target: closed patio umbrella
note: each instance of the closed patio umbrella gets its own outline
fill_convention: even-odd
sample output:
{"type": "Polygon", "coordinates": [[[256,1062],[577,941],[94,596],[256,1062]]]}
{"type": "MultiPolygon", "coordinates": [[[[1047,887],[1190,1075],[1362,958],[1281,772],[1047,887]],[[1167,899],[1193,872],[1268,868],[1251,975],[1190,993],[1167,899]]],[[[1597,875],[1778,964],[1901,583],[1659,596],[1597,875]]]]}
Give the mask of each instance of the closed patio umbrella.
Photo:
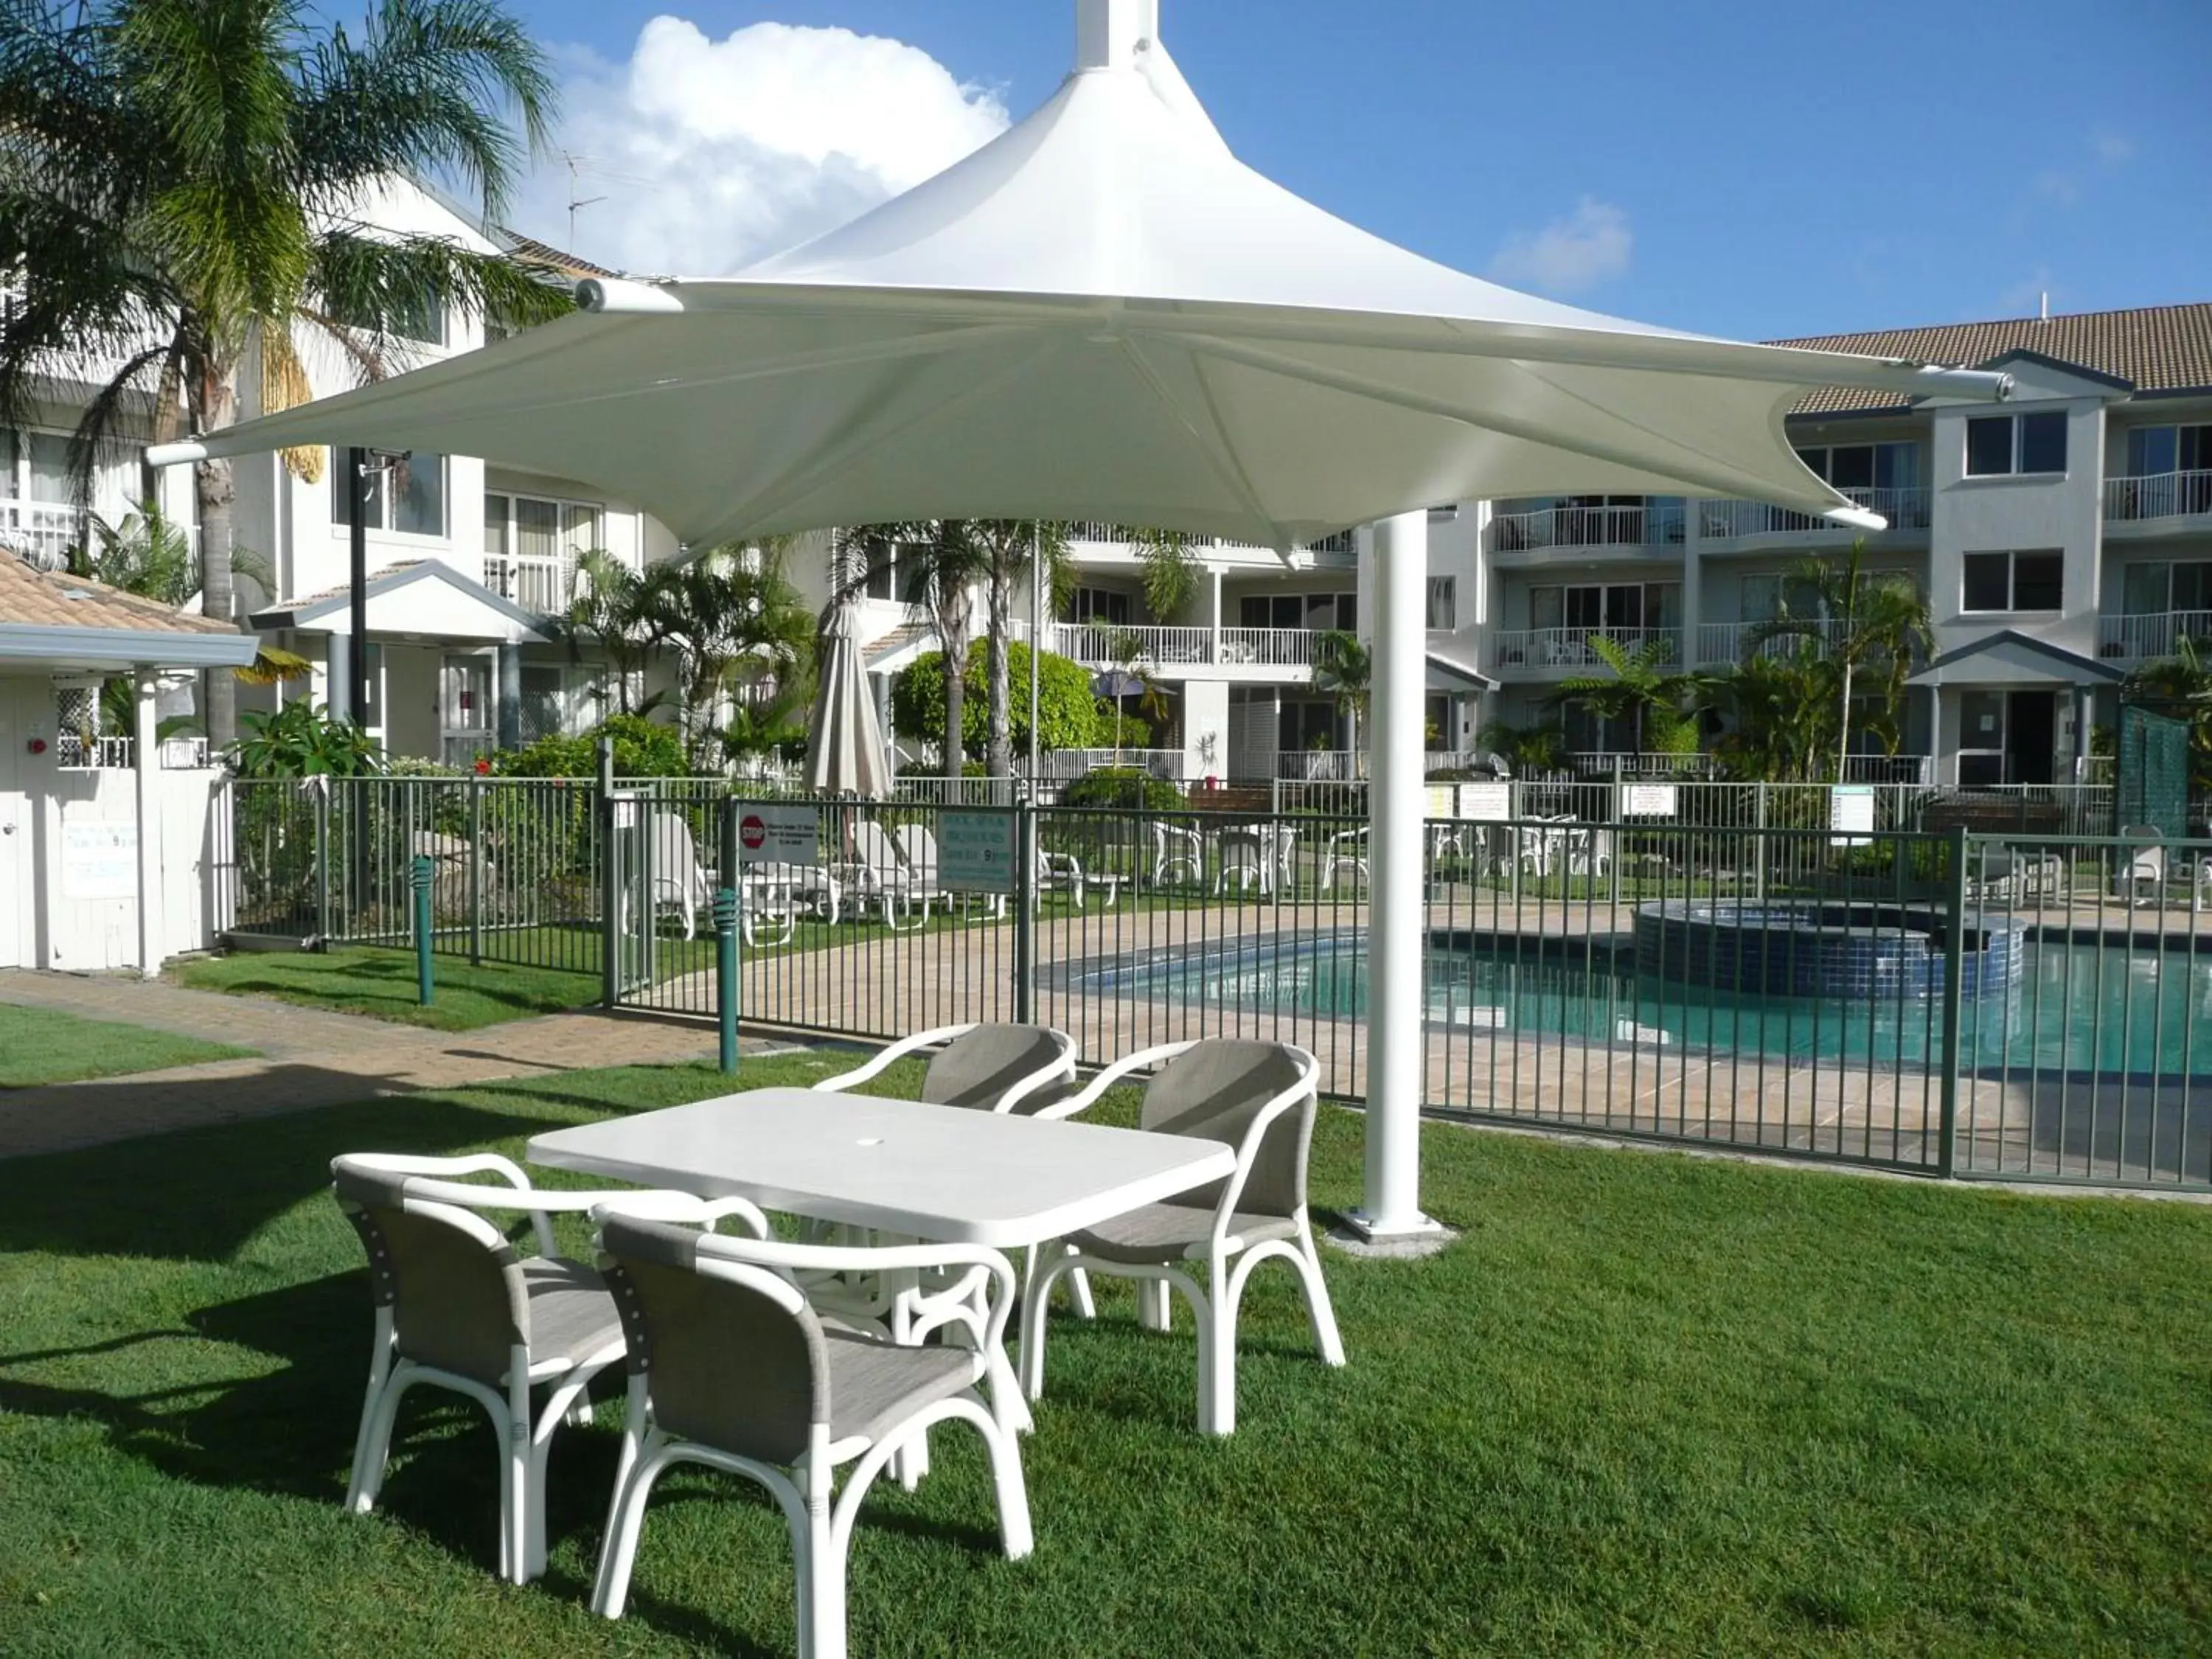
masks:
{"type": "Polygon", "coordinates": [[[1447,501],[1559,490],[1749,496],[1871,527],[1880,524],[1806,469],[1784,436],[1782,413],[1808,389],[1832,384],[1987,399],[2005,394],[2003,377],[1868,357],[1737,343],[1635,324],[1516,293],[1425,260],[1322,211],[1236,160],[1159,41],[1158,0],[1078,0],[1076,69],[1039,110],[964,161],[836,232],[726,278],[582,283],[585,313],[434,366],[161,451],[162,460],[333,441],[463,453],[583,480],[646,506],[690,541],[921,517],[1055,518],[1156,526],[1283,547],[1376,520],[1372,915],[1366,1224],[1380,1234],[1419,1231],[1417,1113],[1425,1081],[1420,967],[1425,508],[1447,501]]]}
{"type": "Polygon", "coordinates": [[[892,776],[872,696],[867,683],[853,605],[840,605],[829,625],[812,715],[806,761],[806,781],[814,793],[881,798],[890,793],[892,776]]]}

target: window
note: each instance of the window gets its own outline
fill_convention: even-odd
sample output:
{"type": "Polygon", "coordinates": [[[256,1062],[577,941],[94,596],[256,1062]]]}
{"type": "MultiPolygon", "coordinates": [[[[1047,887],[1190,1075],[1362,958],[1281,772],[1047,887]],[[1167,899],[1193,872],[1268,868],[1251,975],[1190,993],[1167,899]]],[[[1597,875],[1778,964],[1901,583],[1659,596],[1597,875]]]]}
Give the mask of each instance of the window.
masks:
{"type": "Polygon", "coordinates": [[[1802,619],[1815,617],[1820,610],[1817,588],[1813,584],[1793,576],[1771,573],[1747,574],[1740,578],[1739,619],[1747,622],[1775,621],[1786,616],[1802,619]]]}
{"type": "Polygon", "coordinates": [[[1967,787],[2002,785],[2005,778],[2007,696],[2003,691],[1966,690],[1960,694],[1958,747],[1958,783],[1967,787]]]}
{"type": "Polygon", "coordinates": [[[1092,587],[1079,587],[1071,595],[1066,620],[1077,623],[1096,623],[1117,627],[1132,626],[1133,620],[1133,596],[1126,592],[1092,587]]]}
{"type": "Polygon", "coordinates": [[[1427,581],[1427,609],[1426,625],[1429,629],[1449,630],[1456,627],[1455,576],[1431,576],[1427,581]]]}
{"type": "MultiPolygon", "coordinates": [[[[367,528],[431,537],[446,535],[446,467],[444,456],[418,450],[405,459],[393,458],[368,477],[367,528]]],[[[332,470],[333,523],[349,526],[351,501],[348,471],[342,459],[332,470]]]]}
{"type": "Polygon", "coordinates": [[[1252,594],[1242,596],[1238,600],[1237,625],[1244,628],[1268,628],[1299,630],[1356,630],[1356,594],[1349,592],[1252,594]]]}
{"type": "Polygon", "coordinates": [[[1899,489],[1917,488],[1922,482],[1922,446],[1915,441],[1886,442],[1801,448],[1796,453],[1809,469],[1839,489],[1899,489]]]}
{"type": "Polygon", "coordinates": [[[1600,631],[1674,628],[1680,624],[1680,587],[1679,583],[1633,583],[1566,586],[1539,586],[1529,589],[1530,627],[1535,629],[1565,628],[1600,631]]]}
{"type": "Polygon", "coordinates": [[[2123,587],[2123,613],[2133,616],[2159,615],[2172,611],[2197,611],[2212,610],[2212,561],[2131,563],[2124,568],[2123,587]]]}
{"type": "Polygon", "coordinates": [[[2011,416],[1972,417],[1966,421],[1966,475],[1971,477],[2064,472],[2067,464],[2067,415],[2061,411],[2011,416]]]}
{"type": "Polygon", "coordinates": [[[2127,433],[2127,471],[2130,477],[2142,477],[2212,470],[2212,425],[2140,427],[2127,433]]]}
{"type": "Polygon", "coordinates": [[[2063,554],[2054,551],[2008,553],[1971,553],[1964,556],[1961,610],[1967,612],[2057,611],[2063,609],[2063,554]]]}

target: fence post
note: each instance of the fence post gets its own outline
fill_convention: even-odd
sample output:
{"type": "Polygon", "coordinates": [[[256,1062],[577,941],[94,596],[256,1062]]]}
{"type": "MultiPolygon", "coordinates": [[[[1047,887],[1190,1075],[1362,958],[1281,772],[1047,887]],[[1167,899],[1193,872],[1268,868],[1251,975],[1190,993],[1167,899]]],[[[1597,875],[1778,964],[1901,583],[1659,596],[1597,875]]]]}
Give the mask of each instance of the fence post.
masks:
{"type": "Polygon", "coordinates": [[[1754,880],[1754,898],[1757,902],[1765,903],[1768,853],[1766,830],[1768,823],[1768,784],[1761,780],[1756,787],[1754,829],[1758,832],[1755,836],[1756,856],[1754,880]]]}
{"type": "Polygon", "coordinates": [[[480,775],[471,779],[471,799],[470,869],[471,960],[472,966],[482,963],[484,845],[483,834],[483,792],[485,779],[480,775]]]}
{"type": "Polygon", "coordinates": [[[602,1002],[609,1010],[617,1006],[619,1000],[619,918],[621,891],[616,848],[613,793],[614,779],[612,739],[602,737],[599,744],[599,772],[594,807],[599,834],[602,926],[602,1002]]]}
{"type": "Polygon", "coordinates": [[[1037,817],[1033,805],[1016,807],[1018,848],[1015,877],[1016,934],[1015,942],[1015,999],[1017,1024],[1033,1024],[1035,1013],[1035,921],[1037,817]]]}
{"type": "Polygon", "coordinates": [[[323,949],[329,950],[331,943],[330,892],[331,825],[331,799],[332,789],[337,787],[334,780],[325,777],[321,787],[315,790],[313,814],[317,890],[315,934],[323,949]]]}
{"type": "Polygon", "coordinates": [[[1947,912],[1944,951],[1945,970],[1941,1018],[1941,1067],[1939,1138],[1936,1173],[1943,1179],[1953,1178],[1955,1168],[1955,1139],[1960,1081],[1966,920],[1966,836],[1963,826],[1953,826],[1946,834],[1948,865],[1944,901],[1947,912]]]}
{"type": "Polygon", "coordinates": [[[418,855],[411,860],[410,877],[413,896],[414,928],[419,1004],[427,1007],[434,1003],[434,978],[432,947],[434,860],[428,855],[418,855]]]}
{"type": "Polygon", "coordinates": [[[717,889],[712,905],[717,942],[717,1006],[720,1036],[720,1068],[725,1074],[734,1074],[738,1068],[738,1024],[739,994],[738,974],[738,896],[733,888],[726,885],[717,889]]]}

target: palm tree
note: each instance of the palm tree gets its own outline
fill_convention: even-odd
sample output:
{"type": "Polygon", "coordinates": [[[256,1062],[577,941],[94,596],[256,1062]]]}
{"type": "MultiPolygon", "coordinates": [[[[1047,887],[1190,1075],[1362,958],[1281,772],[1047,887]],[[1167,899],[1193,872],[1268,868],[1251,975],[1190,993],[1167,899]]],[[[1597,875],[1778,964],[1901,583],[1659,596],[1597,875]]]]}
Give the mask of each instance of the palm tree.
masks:
{"type": "Polygon", "coordinates": [[[1895,755],[1902,743],[1901,712],[1916,654],[1923,658],[1932,651],[1933,634],[1928,604],[1909,576],[1900,572],[1867,573],[1863,569],[1865,544],[1857,539],[1841,561],[1815,556],[1799,562],[1785,586],[1809,597],[1803,617],[1787,614],[1752,631],[1753,641],[1794,636],[1825,642],[1825,657],[1837,669],[1836,777],[1841,780],[1847,764],[1853,698],[1874,684],[1876,695],[1862,718],[1887,754],[1895,755]]]}
{"type": "Polygon", "coordinates": [[[1335,629],[1326,631],[1316,644],[1315,689],[1332,696],[1337,713],[1346,720],[1350,727],[1348,747],[1356,750],[1367,721],[1371,699],[1372,659],[1370,648],[1349,630],[1335,629]]]}
{"type": "Polygon", "coordinates": [[[1155,527],[1133,527],[1126,532],[1139,562],[1147,609],[1156,620],[1165,623],[1179,614],[1196,598],[1205,574],[1204,565],[1194,550],[1191,538],[1181,532],[1155,527]]]}
{"type": "Polygon", "coordinates": [[[2192,792],[2200,795],[2212,789],[2212,663],[2203,659],[2194,639],[2177,637],[2175,656],[2142,665],[2130,673],[2122,687],[2122,704],[2140,703],[2189,723],[2192,792]]]}
{"type": "Polygon", "coordinates": [[[1581,676],[1563,681],[1549,700],[1553,707],[1579,706],[1602,720],[1632,720],[1638,750],[1648,753],[1689,753],[1696,748],[1695,720],[1684,710],[1701,688],[1698,676],[1661,672],[1674,647],[1664,639],[1653,640],[1632,651],[1606,635],[1591,635],[1587,644],[1611,672],[1608,676],[1581,676]]]}
{"type": "Polygon", "coordinates": [[[833,546],[831,599],[821,621],[825,629],[833,610],[860,597],[876,574],[891,568],[913,612],[933,628],[945,664],[946,720],[943,757],[944,775],[956,778],[963,775],[964,665],[973,639],[975,589],[990,577],[991,550],[975,520],[946,520],[883,523],[840,532],[833,546]]]}
{"type": "MultiPolygon", "coordinates": [[[[1048,599],[1056,600],[1068,573],[1069,531],[1064,523],[1029,520],[971,520],[971,532],[983,548],[985,564],[987,673],[989,702],[986,751],[987,772],[997,778],[1012,774],[1012,703],[1010,649],[1013,593],[1018,584],[1030,578],[1032,563],[1040,566],[1036,577],[1048,599]]],[[[1032,644],[1042,649],[1041,639],[1032,644]]]]}
{"type": "MultiPolygon", "coordinates": [[[[473,252],[452,240],[369,227],[359,216],[375,187],[394,176],[441,177],[477,195],[495,213],[550,115],[555,88],[544,53],[495,0],[380,0],[356,32],[324,21],[303,0],[0,0],[0,268],[25,271],[24,301],[0,325],[0,423],[20,423],[48,380],[68,364],[120,363],[85,409],[71,445],[82,497],[98,453],[127,436],[171,439],[180,420],[204,434],[236,418],[241,366],[258,344],[264,405],[280,408],[307,394],[297,338],[319,334],[364,379],[386,372],[399,329],[432,307],[521,325],[560,313],[571,302],[507,257],[473,252]]],[[[205,613],[233,620],[232,465],[215,459],[196,469],[205,613]]],[[[235,707],[229,676],[208,679],[209,732],[219,744],[234,738],[235,707]]],[[[319,470],[319,452],[289,459],[319,470]]]]}
{"type": "Polygon", "coordinates": [[[1712,748],[1725,773],[1739,780],[1759,781],[1813,781],[1826,772],[1826,756],[1832,751],[1832,720],[1837,705],[1829,694],[1840,675],[1833,661],[1822,656],[1817,643],[1802,638],[1790,653],[1759,652],[1728,672],[1704,679],[1698,688],[1698,706],[1723,722],[1712,748]]]}
{"type": "Polygon", "coordinates": [[[571,660],[582,661],[582,644],[587,639],[596,644],[613,672],[615,713],[633,714],[630,690],[652,649],[651,623],[645,607],[642,575],[626,562],[603,550],[592,550],[577,555],[574,586],[559,630],[568,641],[571,660]]]}
{"type": "Polygon", "coordinates": [[[755,708],[775,702],[793,686],[812,651],[812,620],[781,571],[781,547],[755,549],[732,544],[683,561],[652,566],[639,583],[634,604],[649,645],[672,647],[678,656],[678,697],[690,761],[697,768],[708,756],[708,744],[733,726],[723,715],[726,706],[755,708]]]}

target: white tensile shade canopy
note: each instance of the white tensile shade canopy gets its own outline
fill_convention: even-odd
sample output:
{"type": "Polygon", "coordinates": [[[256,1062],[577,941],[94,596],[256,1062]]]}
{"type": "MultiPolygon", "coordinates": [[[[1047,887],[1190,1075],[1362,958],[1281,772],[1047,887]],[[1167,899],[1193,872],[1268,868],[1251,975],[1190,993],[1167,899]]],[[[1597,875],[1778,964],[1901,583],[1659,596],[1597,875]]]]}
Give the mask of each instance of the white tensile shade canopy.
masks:
{"type": "Polygon", "coordinates": [[[1284,547],[1375,520],[1375,695],[1367,1224],[1383,1234],[1418,1230],[1416,1118],[1422,1091],[1420,826],[1425,513],[1432,503],[1563,490],[1743,495],[1879,526],[1798,462],[1784,435],[1784,411],[1808,388],[1835,384],[1994,398],[2002,378],[1850,356],[1741,344],[1644,326],[1519,294],[1440,266],[1334,219],[1235,160],[1158,40],[1158,0],[1077,0],[1078,67],[1044,106],[965,161],[835,233],[727,278],[582,284],[586,313],[392,380],[216,433],[163,459],[331,442],[460,453],[584,481],[650,509],[690,544],[855,523],[939,516],[1091,520],[1167,527],[1284,547]]]}
{"type": "Polygon", "coordinates": [[[839,605],[828,629],[809,738],[805,772],[808,786],[817,793],[880,798],[890,794],[893,780],[863,661],[854,605],[839,605]]]}

